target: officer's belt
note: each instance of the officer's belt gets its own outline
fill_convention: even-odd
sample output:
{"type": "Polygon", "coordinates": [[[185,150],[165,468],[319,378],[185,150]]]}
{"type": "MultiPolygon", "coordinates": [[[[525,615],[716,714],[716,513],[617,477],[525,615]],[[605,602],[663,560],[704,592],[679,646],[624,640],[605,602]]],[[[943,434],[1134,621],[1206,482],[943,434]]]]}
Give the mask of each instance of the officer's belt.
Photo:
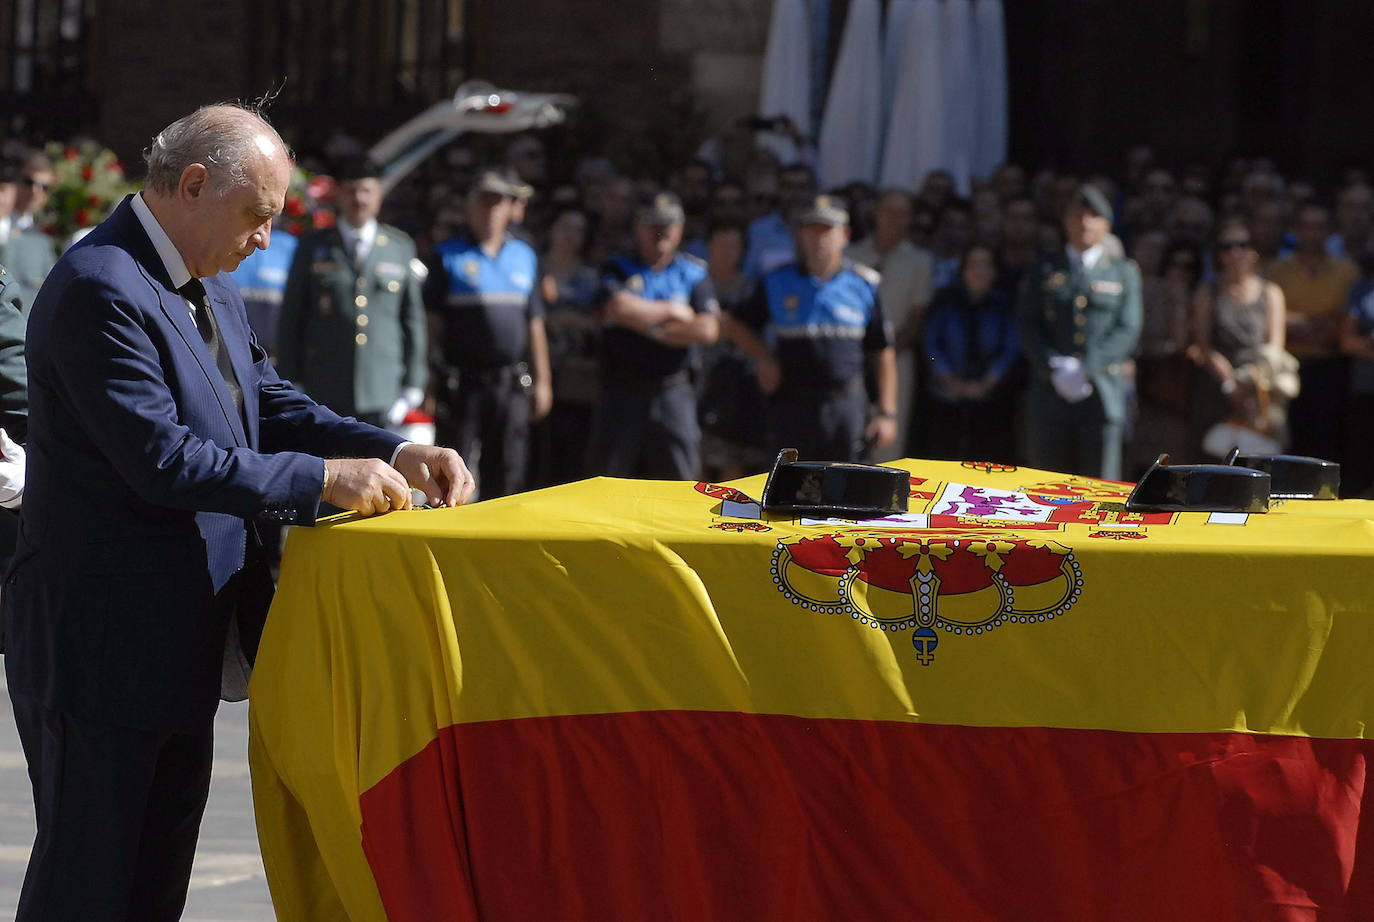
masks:
{"type": "Polygon", "coordinates": [[[508,365],[477,368],[462,368],[456,369],[459,386],[475,384],[506,384],[529,373],[527,364],[522,361],[508,365]]]}
{"type": "Polygon", "coordinates": [[[778,398],[786,400],[795,399],[804,399],[810,401],[821,400],[837,396],[861,393],[865,391],[864,379],[860,374],[840,382],[824,381],[809,381],[802,383],[789,383],[785,378],[777,394],[778,398]]]}
{"type": "Polygon", "coordinates": [[[618,370],[606,373],[604,380],[607,386],[642,389],[666,390],[676,387],[690,385],[692,381],[692,372],[686,368],[665,375],[629,370],[618,370]]]}
{"type": "Polygon", "coordinates": [[[829,324],[810,324],[799,326],[774,326],[774,332],[778,339],[838,339],[851,340],[862,339],[866,332],[866,327],[829,324]]]}
{"type": "Polygon", "coordinates": [[[451,306],[468,307],[488,305],[497,306],[523,306],[529,299],[529,295],[518,292],[472,292],[448,294],[447,303],[451,306]]]}

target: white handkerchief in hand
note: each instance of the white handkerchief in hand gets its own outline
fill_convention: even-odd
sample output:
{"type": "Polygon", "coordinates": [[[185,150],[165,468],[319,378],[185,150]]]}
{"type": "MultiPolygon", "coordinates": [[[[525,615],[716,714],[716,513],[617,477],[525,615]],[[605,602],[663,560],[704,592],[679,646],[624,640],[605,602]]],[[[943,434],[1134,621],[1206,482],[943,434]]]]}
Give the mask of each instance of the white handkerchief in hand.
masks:
{"type": "Polygon", "coordinates": [[[26,458],[24,449],[10,438],[4,429],[0,428],[0,452],[4,453],[0,460],[0,508],[15,509],[21,505],[24,487],[26,458]]]}
{"type": "Polygon", "coordinates": [[[1049,361],[1051,369],[1051,382],[1057,392],[1066,401],[1070,403],[1080,402],[1092,394],[1093,388],[1085,368],[1078,358],[1067,356],[1052,356],[1049,361]]]}

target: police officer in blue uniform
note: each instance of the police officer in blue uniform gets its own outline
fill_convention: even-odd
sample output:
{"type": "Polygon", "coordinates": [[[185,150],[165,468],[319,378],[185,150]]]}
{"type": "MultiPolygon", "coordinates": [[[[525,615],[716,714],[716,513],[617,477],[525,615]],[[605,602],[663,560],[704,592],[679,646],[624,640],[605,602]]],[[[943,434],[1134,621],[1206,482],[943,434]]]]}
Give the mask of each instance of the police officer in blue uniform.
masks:
{"type": "Polygon", "coordinates": [[[425,285],[425,297],[439,358],[436,424],[438,442],[456,447],[475,468],[480,497],[488,499],[523,491],[528,474],[530,424],[547,414],[552,402],[547,342],[540,300],[535,295],[537,256],[531,246],[507,233],[520,184],[502,170],[487,169],[479,174],[466,196],[467,231],[437,246],[425,285]]]}
{"type": "Polygon", "coordinates": [[[292,261],[300,240],[280,226],[275,226],[268,250],[256,250],[241,262],[230,274],[238,286],[244,301],[250,326],[262,346],[272,355],[276,354],[276,343],[281,306],[292,261]]]}
{"type": "Polygon", "coordinates": [[[771,396],[767,426],[774,448],[797,448],[803,459],[851,462],[864,461],[872,447],[884,447],[896,441],[897,373],[892,330],[885,318],[877,293],[879,273],[846,259],[843,251],[849,240],[849,216],[839,199],[824,195],[815,198],[799,216],[797,236],[800,260],[766,273],[756,295],[737,317],[726,320],[726,333],[755,359],[761,387],[771,396]],[[865,380],[865,366],[871,367],[876,387],[876,407],[871,411],[865,380]]]}
{"type": "Polygon", "coordinates": [[[717,341],[719,309],[704,261],[680,252],[685,214],[679,199],[673,193],[661,192],[646,200],[636,214],[634,232],[637,254],[612,260],[603,271],[601,310],[605,326],[601,345],[600,386],[591,439],[590,471],[606,475],[686,480],[698,477],[700,466],[700,433],[693,376],[697,346],[717,341]]]}

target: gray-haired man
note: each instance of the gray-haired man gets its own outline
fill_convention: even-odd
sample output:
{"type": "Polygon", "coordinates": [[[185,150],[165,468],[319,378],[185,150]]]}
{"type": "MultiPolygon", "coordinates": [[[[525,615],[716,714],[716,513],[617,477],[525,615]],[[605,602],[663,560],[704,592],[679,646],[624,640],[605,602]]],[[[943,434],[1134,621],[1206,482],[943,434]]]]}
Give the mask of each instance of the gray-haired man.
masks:
{"type": "Polygon", "coordinates": [[[277,133],[255,113],[233,105],[202,108],[164,129],[150,147],[148,184],[60,259],[32,305],[27,343],[30,390],[29,464],[18,546],[1,595],[9,690],[34,789],[38,831],[17,914],[18,922],[167,922],[180,918],[210,777],[212,723],[220,694],[240,698],[273,590],[257,528],[312,523],[321,500],[368,515],[410,507],[411,485],[448,504],[463,502],[473,487],[466,466],[452,450],[413,445],[379,429],[336,416],[279,379],[250,332],[242,300],[224,273],[269,242],[272,218],[283,208],[290,158],[277,133]]]}

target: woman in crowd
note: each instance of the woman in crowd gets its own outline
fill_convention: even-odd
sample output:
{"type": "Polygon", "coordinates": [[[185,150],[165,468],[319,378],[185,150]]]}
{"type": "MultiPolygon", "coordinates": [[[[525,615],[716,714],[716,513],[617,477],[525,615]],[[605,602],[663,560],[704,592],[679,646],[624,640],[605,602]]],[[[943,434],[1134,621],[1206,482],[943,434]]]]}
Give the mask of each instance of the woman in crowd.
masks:
{"type": "Polygon", "coordinates": [[[929,397],[921,411],[926,417],[926,456],[935,459],[1009,462],[1014,451],[1013,402],[1005,381],[1019,354],[1014,311],[1002,290],[996,287],[997,267],[993,249],[982,243],[973,243],[964,249],[955,283],[937,291],[927,317],[923,348],[929,368],[929,397]]]}
{"type": "MultiPolygon", "coordinates": [[[[771,462],[764,440],[765,399],[759,387],[752,361],[731,341],[723,336],[720,341],[702,350],[702,377],[698,402],[702,439],[702,460],[705,476],[714,481],[730,480],[766,469],[771,462]]],[[[746,241],[746,225],[739,220],[715,220],[708,230],[706,241],[708,274],[723,312],[735,315],[755,293],[757,281],[742,271],[746,241]]]]}
{"type": "Polygon", "coordinates": [[[590,236],[590,215],[577,204],[560,209],[550,224],[547,248],[540,258],[538,293],[543,302],[554,396],[552,409],[536,435],[535,468],[532,481],[537,487],[575,481],[591,475],[585,469],[593,403],[596,394],[597,328],[592,308],[600,278],[586,258],[590,236]]]}
{"type": "Polygon", "coordinates": [[[1296,393],[1294,360],[1284,351],[1285,305],[1282,290],[1259,275],[1259,254],[1246,224],[1238,219],[1225,222],[1216,237],[1217,279],[1198,288],[1194,301],[1193,330],[1188,356],[1208,372],[1217,387],[1200,395],[1197,405],[1204,415],[1203,451],[1215,457],[1225,455],[1232,443],[1277,449],[1287,444],[1286,406],[1296,393]]]}
{"type": "Polygon", "coordinates": [[[1163,231],[1147,231],[1137,236],[1132,253],[1140,268],[1142,277],[1143,326],[1135,362],[1136,414],[1128,447],[1127,472],[1137,475],[1143,473],[1160,452],[1169,451],[1180,457],[1192,457],[1195,442],[1190,429],[1193,380],[1198,373],[1185,354],[1190,342],[1191,302],[1202,273],[1202,254],[1184,242],[1170,244],[1163,231]]]}

